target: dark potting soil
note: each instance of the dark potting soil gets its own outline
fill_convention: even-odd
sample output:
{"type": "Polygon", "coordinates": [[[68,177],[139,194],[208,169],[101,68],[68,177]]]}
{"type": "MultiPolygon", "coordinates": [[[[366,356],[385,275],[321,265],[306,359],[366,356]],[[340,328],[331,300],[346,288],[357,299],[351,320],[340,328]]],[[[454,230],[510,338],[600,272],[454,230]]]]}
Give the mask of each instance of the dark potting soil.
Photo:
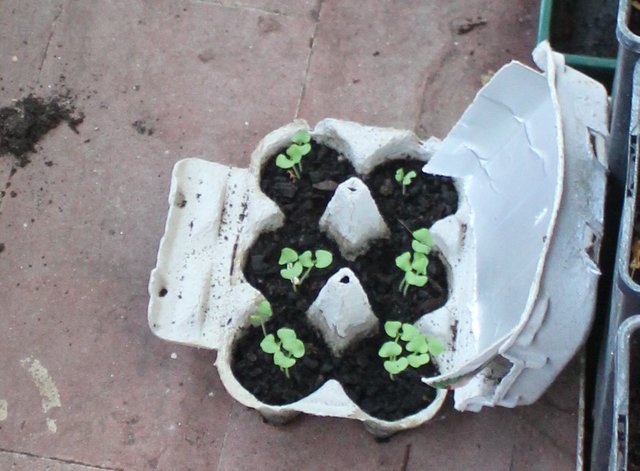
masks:
{"type": "Polygon", "coordinates": [[[630,347],[630,368],[629,377],[630,381],[629,390],[629,407],[628,424],[629,426],[627,467],[628,471],[640,471],[640,371],[637,369],[640,364],[640,336],[637,331],[631,336],[630,347]]]}
{"type": "Polygon", "coordinates": [[[275,231],[261,234],[249,251],[243,271],[248,282],[263,293],[272,305],[273,317],[267,324],[268,332],[273,333],[283,324],[292,327],[305,342],[307,353],[290,371],[293,380],[289,381],[273,362],[272,356],[262,352],[259,345],[263,337],[261,328],[250,328],[234,345],[232,369],[239,382],[259,399],[268,404],[285,404],[298,400],[318,388],[331,376],[342,381],[352,399],[371,415],[387,420],[396,420],[425,408],[435,398],[435,391],[419,381],[421,375],[433,376],[437,372],[433,365],[406,372],[392,381],[377,354],[383,338],[378,335],[350,348],[340,359],[333,357],[321,336],[306,321],[306,312],[330,276],[344,266],[352,269],[362,284],[374,312],[382,321],[390,319],[411,322],[443,305],[448,297],[447,268],[436,251],[432,252],[428,269],[429,281],[424,288],[410,288],[405,298],[398,288],[404,274],[395,266],[395,257],[411,249],[411,231],[430,226],[436,221],[457,211],[458,197],[452,179],[422,174],[423,162],[409,159],[396,160],[380,166],[367,176],[359,176],[367,185],[391,233],[390,239],[375,241],[369,251],[351,263],[342,257],[336,244],[319,230],[319,221],[338,184],[356,174],[350,163],[335,150],[313,142],[311,153],[303,159],[304,167],[301,180],[294,180],[274,163],[277,153],[265,163],[261,175],[261,187],[264,193],[277,203],[286,215],[285,226],[275,231]],[[300,253],[305,250],[324,249],[332,252],[334,259],[332,265],[326,269],[315,269],[295,292],[290,282],[280,277],[278,261],[282,247],[291,247],[300,253]],[[401,167],[406,171],[415,170],[417,175],[403,196],[402,187],[394,179],[396,170],[401,167]]]}
{"type": "Polygon", "coordinates": [[[294,180],[287,171],[279,168],[275,165],[275,158],[279,152],[265,163],[261,172],[261,190],[280,207],[287,219],[286,224],[294,224],[300,226],[311,224],[310,230],[317,232],[317,224],[338,185],[356,174],[350,162],[333,149],[314,142],[310,153],[303,158],[303,169],[300,180],[294,180]]]}
{"type": "Polygon", "coordinates": [[[382,320],[399,320],[403,322],[414,322],[425,313],[435,310],[445,304],[448,297],[447,269],[436,250],[429,257],[428,275],[429,281],[425,287],[420,289],[410,288],[405,298],[398,288],[403,276],[395,265],[395,258],[403,252],[411,250],[412,232],[421,228],[429,228],[437,221],[455,213],[458,206],[458,195],[451,178],[431,175],[422,173],[423,161],[404,159],[391,161],[376,167],[364,180],[370,190],[378,208],[391,232],[391,237],[387,240],[377,240],[366,254],[356,259],[352,268],[363,285],[376,316],[382,320]],[[394,177],[397,168],[403,168],[406,173],[412,170],[418,174],[403,194],[401,185],[396,182],[394,177]]]}
{"type": "Polygon", "coordinates": [[[319,231],[317,225],[317,220],[308,224],[289,224],[288,219],[284,226],[276,231],[262,234],[248,252],[247,261],[244,270],[245,277],[249,283],[263,293],[272,305],[274,312],[286,310],[295,310],[301,318],[306,311],[313,302],[329,277],[345,264],[340,263],[341,258],[336,244],[319,231]],[[281,277],[278,261],[282,247],[289,247],[294,249],[299,253],[309,250],[323,249],[332,252],[334,259],[333,263],[325,269],[313,269],[306,280],[294,291],[291,282],[281,277]]]}
{"type": "Polygon", "coordinates": [[[636,35],[640,35],[640,9],[636,7],[632,4],[629,14],[628,26],[631,32],[636,35]]]}
{"type": "Polygon", "coordinates": [[[369,188],[384,219],[392,232],[407,232],[405,226],[412,231],[422,227],[429,227],[437,221],[455,213],[458,207],[458,194],[451,178],[426,174],[421,171],[425,164],[421,161],[408,159],[394,160],[378,166],[365,178],[365,182],[369,188]],[[403,168],[406,173],[412,170],[416,172],[417,176],[406,189],[406,194],[402,194],[402,188],[394,179],[395,173],[398,168],[403,168]]]}
{"type": "Polygon", "coordinates": [[[431,377],[437,375],[438,371],[432,362],[417,369],[409,368],[392,380],[383,366],[383,361],[377,354],[381,345],[390,339],[383,333],[352,345],[343,354],[335,375],[343,386],[348,396],[366,412],[373,417],[389,421],[398,420],[423,410],[433,401],[437,393],[435,389],[421,382],[421,377],[431,377]]]}
{"type": "Polygon", "coordinates": [[[234,344],[231,368],[236,379],[258,399],[267,404],[280,405],[291,403],[301,399],[319,388],[332,376],[334,368],[333,358],[321,335],[296,311],[274,311],[274,318],[267,324],[269,333],[274,333],[281,327],[293,328],[297,335],[305,344],[305,354],[289,371],[290,378],[286,378],[285,374],[273,362],[273,356],[262,351],[259,345],[263,338],[262,328],[247,328],[234,344]]]}
{"type": "Polygon", "coordinates": [[[615,29],[618,4],[618,0],[555,0],[553,6],[550,40],[551,44],[555,50],[565,53],[577,54],[609,58],[616,58],[618,46],[615,29]]]}
{"type": "Polygon", "coordinates": [[[56,127],[62,122],[66,122],[73,131],[77,133],[77,128],[84,118],[81,114],[76,114],[72,98],[68,95],[59,95],[52,98],[46,99],[31,94],[9,106],[0,108],[0,155],[10,154],[15,157],[20,167],[25,167],[30,161],[27,154],[35,151],[35,145],[43,136],[56,127]]]}

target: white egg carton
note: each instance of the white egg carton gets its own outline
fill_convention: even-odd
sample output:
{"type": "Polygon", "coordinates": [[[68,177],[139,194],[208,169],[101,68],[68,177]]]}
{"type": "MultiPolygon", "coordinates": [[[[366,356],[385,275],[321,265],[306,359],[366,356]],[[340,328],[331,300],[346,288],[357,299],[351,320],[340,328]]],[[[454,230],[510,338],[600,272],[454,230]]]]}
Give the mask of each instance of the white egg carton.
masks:
{"type": "MultiPolygon", "coordinates": [[[[314,140],[336,149],[350,161],[358,174],[367,174],[380,163],[408,155],[426,162],[425,172],[453,177],[459,194],[458,212],[437,222],[429,229],[449,268],[449,299],[444,306],[421,317],[416,325],[420,330],[445,340],[446,350],[437,360],[441,375],[423,379],[426,383],[454,388],[455,407],[461,410],[479,410],[482,406],[530,404],[541,395],[585,340],[593,316],[598,273],[597,256],[602,230],[605,176],[603,142],[606,135],[607,95],[600,84],[564,65],[562,56],[552,52],[545,43],[533,54],[543,73],[514,62],[504,66],[482,90],[444,141],[431,138],[422,142],[410,131],[371,127],[327,118],[310,130],[314,140]]],[[[432,418],[444,403],[447,389],[440,389],[433,403],[424,410],[397,421],[382,421],[362,411],[346,394],[338,381],[330,380],[309,396],[289,405],[274,406],[260,402],[236,380],[229,367],[233,343],[264,296],[245,281],[242,270],[248,250],[260,234],[280,227],[286,222],[278,206],[259,190],[259,172],[267,158],[289,144],[291,136],[299,129],[310,129],[305,121],[298,120],[267,135],[253,152],[249,169],[230,167],[199,159],[178,161],[172,176],[167,223],[149,285],[149,325],[157,336],[174,342],[218,350],[216,364],[225,387],[235,399],[275,421],[284,421],[299,412],[357,419],[379,436],[418,426],[432,418]]],[[[307,313],[335,352],[376,328],[377,322],[355,275],[349,271],[350,285],[329,280],[307,313]]],[[[341,184],[354,187],[339,197],[339,187],[323,218],[344,254],[354,250],[372,234],[384,234],[384,223],[371,206],[367,188],[359,179],[341,184]],[[360,218],[357,224],[339,224],[342,218],[360,218]]]]}

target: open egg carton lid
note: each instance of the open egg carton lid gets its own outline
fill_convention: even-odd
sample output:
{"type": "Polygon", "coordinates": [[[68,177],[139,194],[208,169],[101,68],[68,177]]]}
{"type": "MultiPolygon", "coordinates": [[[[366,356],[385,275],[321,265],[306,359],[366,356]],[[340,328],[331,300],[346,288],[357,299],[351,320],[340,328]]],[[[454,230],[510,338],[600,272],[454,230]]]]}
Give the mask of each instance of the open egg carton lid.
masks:
{"type": "MultiPolygon", "coordinates": [[[[477,411],[484,406],[514,406],[534,402],[552,382],[586,339],[594,314],[598,270],[597,261],[602,229],[606,174],[604,143],[607,136],[607,93],[601,85],[564,64],[563,56],[552,52],[545,42],[534,51],[534,58],[543,73],[515,62],[505,65],[482,90],[443,142],[432,138],[422,143],[409,131],[374,128],[332,120],[321,121],[312,133],[320,135],[334,132],[353,142],[352,161],[357,170],[359,154],[364,172],[387,148],[419,154],[427,161],[425,172],[453,177],[461,196],[463,209],[432,229],[435,234],[458,234],[443,249],[454,274],[452,295],[445,306],[420,318],[416,326],[445,340],[448,347],[439,362],[441,376],[422,380],[429,384],[453,389],[456,409],[477,411]]],[[[177,163],[173,174],[167,223],[150,283],[149,323],[154,333],[163,339],[215,350],[222,345],[229,326],[257,305],[262,296],[243,279],[241,254],[247,251],[254,239],[246,235],[278,228],[284,222],[277,206],[260,191],[256,161],[246,170],[196,159],[188,159],[177,163]]],[[[284,127],[266,138],[253,155],[277,152],[291,129],[284,127]]]]}
{"type": "Polygon", "coordinates": [[[430,384],[449,385],[455,388],[455,408],[478,411],[481,407],[498,405],[510,407],[532,403],[540,397],[586,339],[594,316],[597,282],[600,273],[597,263],[603,228],[603,213],[606,181],[607,93],[600,84],[565,65],[562,55],[552,52],[545,42],[534,51],[534,59],[544,74],[515,63],[507,65],[484,87],[425,167],[426,172],[461,178],[475,215],[473,229],[477,252],[475,262],[475,299],[462,310],[457,320],[468,324],[457,332],[455,351],[451,358],[452,366],[440,377],[427,380],[430,384]]]}

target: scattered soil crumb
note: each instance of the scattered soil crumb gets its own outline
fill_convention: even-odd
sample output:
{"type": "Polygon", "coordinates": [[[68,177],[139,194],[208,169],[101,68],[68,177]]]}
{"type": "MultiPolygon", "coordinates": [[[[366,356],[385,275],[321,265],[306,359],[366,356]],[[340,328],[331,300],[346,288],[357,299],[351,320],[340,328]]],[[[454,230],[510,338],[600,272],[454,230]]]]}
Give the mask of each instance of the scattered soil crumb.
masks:
{"type": "Polygon", "coordinates": [[[453,24],[455,32],[459,35],[463,35],[470,32],[478,27],[486,25],[488,21],[484,18],[479,16],[474,19],[468,18],[461,20],[455,21],[453,24]]]}
{"type": "Polygon", "coordinates": [[[73,98],[68,93],[48,98],[43,98],[31,94],[6,107],[0,108],[0,155],[14,155],[20,167],[26,166],[30,161],[28,154],[36,151],[34,146],[43,136],[56,127],[62,122],[66,122],[73,131],[78,133],[77,127],[83,122],[84,114],[76,113],[73,98]]]}
{"type": "Polygon", "coordinates": [[[146,134],[150,136],[154,134],[155,130],[151,127],[147,125],[145,121],[141,120],[136,120],[138,121],[133,122],[132,125],[137,132],[142,135],[146,134]]]}
{"type": "Polygon", "coordinates": [[[5,244],[4,243],[0,243],[0,253],[4,252],[5,248],[5,244]]]}

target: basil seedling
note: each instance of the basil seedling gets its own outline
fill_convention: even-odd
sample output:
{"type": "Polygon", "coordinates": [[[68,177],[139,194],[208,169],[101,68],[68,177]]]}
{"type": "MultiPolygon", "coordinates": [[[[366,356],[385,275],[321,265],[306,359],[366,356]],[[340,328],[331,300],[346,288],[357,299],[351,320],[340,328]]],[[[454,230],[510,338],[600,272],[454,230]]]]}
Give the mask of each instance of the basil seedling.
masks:
{"type": "Polygon", "coordinates": [[[273,334],[266,335],[260,344],[261,349],[266,353],[273,355],[274,364],[278,366],[284,373],[287,378],[290,378],[289,369],[295,365],[298,359],[302,358],[305,354],[305,347],[303,342],[297,338],[297,334],[293,329],[287,328],[281,328],[276,331],[278,341],[273,334]]]}
{"type": "Polygon", "coordinates": [[[288,170],[292,170],[297,179],[301,179],[302,165],[302,157],[306,156],[311,150],[311,134],[306,130],[303,129],[296,132],[291,139],[292,143],[286,150],[285,153],[279,154],[276,158],[276,166],[282,169],[288,170]]]}
{"type": "Polygon", "coordinates": [[[331,265],[333,258],[332,253],[328,251],[320,249],[313,252],[308,250],[299,255],[294,249],[286,247],[281,250],[281,253],[278,264],[286,266],[280,272],[281,277],[290,281],[292,284],[294,291],[297,291],[297,287],[301,285],[313,268],[323,269],[331,265]]]}
{"type": "Polygon", "coordinates": [[[395,179],[402,187],[402,192],[404,196],[406,193],[406,189],[417,175],[415,171],[412,170],[406,173],[403,168],[398,168],[395,174],[395,179]]]}
{"type": "Polygon", "coordinates": [[[272,316],[272,309],[271,305],[268,300],[263,300],[258,306],[257,310],[254,314],[250,315],[250,322],[254,327],[261,326],[263,333],[265,337],[267,336],[265,324],[272,316]]]}
{"type": "Polygon", "coordinates": [[[385,333],[394,340],[384,342],[379,350],[378,355],[385,360],[383,364],[385,369],[389,374],[392,380],[394,380],[394,376],[400,374],[409,367],[418,368],[428,363],[431,356],[435,357],[441,354],[444,350],[444,346],[442,342],[435,337],[428,337],[422,334],[417,328],[410,324],[397,321],[387,321],[384,325],[385,333]]]}
{"type": "Polygon", "coordinates": [[[428,256],[432,250],[433,244],[432,236],[429,230],[425,228],[422,228],[412,232],[412,246],[413,252],[406,251],[395,259],[396,266],[404,272],[404,276],[399,287],[405,297],[406,296],[409,286],[424,287],[428,281],[427,270],[429,262],[428,256]]]}

